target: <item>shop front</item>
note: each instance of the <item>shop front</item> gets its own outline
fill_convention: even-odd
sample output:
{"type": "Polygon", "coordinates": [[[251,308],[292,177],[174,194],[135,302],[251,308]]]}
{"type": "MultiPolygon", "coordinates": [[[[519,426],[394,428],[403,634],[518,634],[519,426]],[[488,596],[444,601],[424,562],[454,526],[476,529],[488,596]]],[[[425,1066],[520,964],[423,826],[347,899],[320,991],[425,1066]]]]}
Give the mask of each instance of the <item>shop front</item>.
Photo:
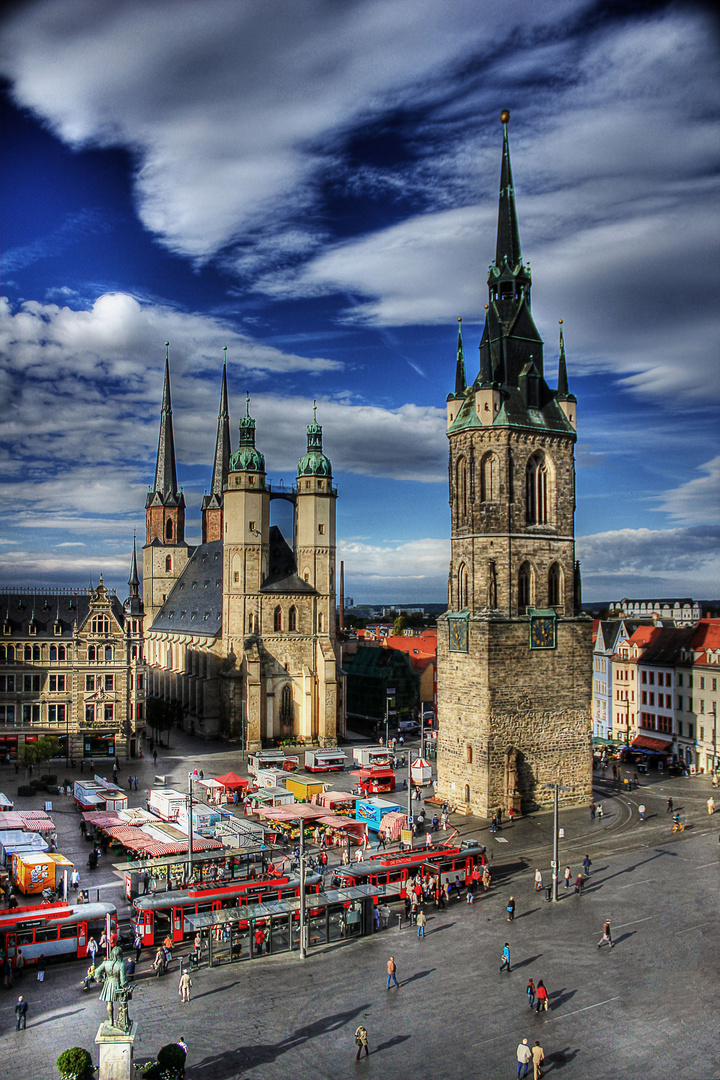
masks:
{"type": "Polygon", "coordinates": [[[116,749],[115,745],[116,733],[112,732],[104,733],[98,733],[94,732],[91,734],[85,733],[83,739],[83,755],[85,759],[102,758],[114,758],[116,755],[116,749]]]}

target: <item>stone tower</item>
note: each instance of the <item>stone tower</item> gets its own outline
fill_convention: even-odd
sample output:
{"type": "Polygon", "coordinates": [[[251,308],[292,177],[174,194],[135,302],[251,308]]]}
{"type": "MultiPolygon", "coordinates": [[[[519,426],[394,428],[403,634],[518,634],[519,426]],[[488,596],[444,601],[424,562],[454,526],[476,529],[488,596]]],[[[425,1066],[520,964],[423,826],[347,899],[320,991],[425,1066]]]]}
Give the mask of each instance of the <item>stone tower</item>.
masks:
{"type": "Polygon", "coordinates": [[[177,480],[171,406],[168,344],[167,341],[162,405],[154,486],[148,493],[146,501],[146,543],[143,549],[143,600],[145,617],[149,627],[169,595],[174,584],[188,560],[189,550],[184,538],[185,518],[185,502],[183,494],[178,488],[177,480]]]}
{"type": "Polygon", "coordinates": [[[579,613],[579,576],[574,549],[576,398],[569,393],[562,330],[556,391],[545,382],[543,344],[531,314],[531,270],[522,259],[508,140],[509,113],[502,112],[503,140],[496,253],[488,275],[489,296],[480,347],[480,370],[473,384],[467,387],[462,332],[459,328],[454,391],[447,399],[451,549],[447,612],[438,622],[438,782],[440,795],[470,812],[487,817],[497,805],[517,812],[551,800],[554,793],[543,785],[563,783],[567,802],[584,799],[591,794],[591,622],[579,613]]]}

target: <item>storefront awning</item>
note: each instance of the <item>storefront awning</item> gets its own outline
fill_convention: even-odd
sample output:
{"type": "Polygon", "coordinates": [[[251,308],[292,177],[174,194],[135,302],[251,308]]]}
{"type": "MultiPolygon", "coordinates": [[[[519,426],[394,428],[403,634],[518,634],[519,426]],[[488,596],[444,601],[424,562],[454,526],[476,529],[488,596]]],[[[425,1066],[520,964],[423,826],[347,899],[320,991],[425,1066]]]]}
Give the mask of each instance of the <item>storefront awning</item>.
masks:
{"type": "Polygon", "coordinates": [[[648,736],[636,736],[630,745],[635,749],[646,750],[661,754],[673,754],[672,742],[668,741],[656,739],[648,736]]]}

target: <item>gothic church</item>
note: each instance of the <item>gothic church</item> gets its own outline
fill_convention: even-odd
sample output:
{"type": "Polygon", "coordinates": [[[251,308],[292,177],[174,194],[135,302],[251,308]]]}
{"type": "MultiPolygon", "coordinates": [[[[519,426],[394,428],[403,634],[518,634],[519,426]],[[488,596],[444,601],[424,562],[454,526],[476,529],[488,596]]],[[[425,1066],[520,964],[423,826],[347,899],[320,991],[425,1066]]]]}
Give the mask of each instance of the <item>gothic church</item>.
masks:
{"type": "Polygon", "coordinates": [[[553,799],[552,784],[563,784],[565,802],[591,797],[591,621],[580,613],[580,580],[574,545],[576,399],[569,391],[562,328],[560,334],[557,389],[551,389],[545,380],[542,342],[531,313],[531,272],[521,253],[508,139],[509,112],[502,112],[503,140],[496,252],[488,274],[489,297],[480,345],[480,370],[473,384],[467,385],[460,324],[454,390],[447,398],[451,540],[448,610],[438,624],[438,794],[466,812],[488,817],[498,806],[517,813],[553,799]]]}
{"type": "Polygon", "coordinates": [[[177,481],[170,390],[169,360],[167,354],[155,479],[146,499],[146,543],[143,549],[143,591],[149,694],[178,703],[186,730],[203,737],[222,737],[241,742],[250,751],[277,740],[301,737],[327,746],[337,742],[338,668],[335,622],[336,490],[329,459],[323,454],[322,429],[315,419],[307,428],[307,452],[298,462],[297,481],[291,488],[267,482],[264,455],[255,447],[255,421],[248,412],[239,421],[239,449],[231,453],[226,364],[223,371],[211,489],[202,502],[202,543],[192,548],[185,540],[185,500],[177,481]],[[270,524],[270,505],[277,498],[293,506],[293,546],[289,545],[279,528],[270,524]]]}

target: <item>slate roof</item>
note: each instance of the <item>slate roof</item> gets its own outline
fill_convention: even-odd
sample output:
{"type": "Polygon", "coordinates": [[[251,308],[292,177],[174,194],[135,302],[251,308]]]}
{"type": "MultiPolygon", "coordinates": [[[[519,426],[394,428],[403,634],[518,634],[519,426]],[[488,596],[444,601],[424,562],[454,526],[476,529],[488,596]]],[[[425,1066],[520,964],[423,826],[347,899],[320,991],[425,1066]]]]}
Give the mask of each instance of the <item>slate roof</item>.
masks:
{"type": "Polygon", "coordinates": [[[222,631],[222,593],[223,565],[222,540],[215,540],[196,547],[163,606],[158,613],[150,630],[155,631],[215,637],[222,631]]]}
{"type": "Polygon", "coordinates": [[[294,593],[313,594],[317,591],[308,583],[304,581],[298,576],[294,554],[277,526],[271,526],[269,534],[269,574],[261,586],[261,593],[294,593]]]}
{"type": "Polygon", "coordinates": [[[681,649],[689,645],[695,632],[696,627],[673,628],[661,627],[657,635],[653,636],[640,661],[641,665],[661,665],[672,666],[679,658],[681,649]]]}
{"type": "MultiPolygon", "coordinates": [[[[87,592],[55,592],[50,589],[43,591],[0,591],[0,622],[9,622],[13,635],[27,637],[30,622],[33,617],[36,631],[32,636],[38,639],[67,640],[72,638],[74,622],[80,627],[88,615],[92,596],[87,592]],[[61,633],[55,634],[55,622],[59,618],[61,633]]],[[[115,594],[108,593],[112,611],[120,626],[124,625],[123,606],[115,594]]]]}

